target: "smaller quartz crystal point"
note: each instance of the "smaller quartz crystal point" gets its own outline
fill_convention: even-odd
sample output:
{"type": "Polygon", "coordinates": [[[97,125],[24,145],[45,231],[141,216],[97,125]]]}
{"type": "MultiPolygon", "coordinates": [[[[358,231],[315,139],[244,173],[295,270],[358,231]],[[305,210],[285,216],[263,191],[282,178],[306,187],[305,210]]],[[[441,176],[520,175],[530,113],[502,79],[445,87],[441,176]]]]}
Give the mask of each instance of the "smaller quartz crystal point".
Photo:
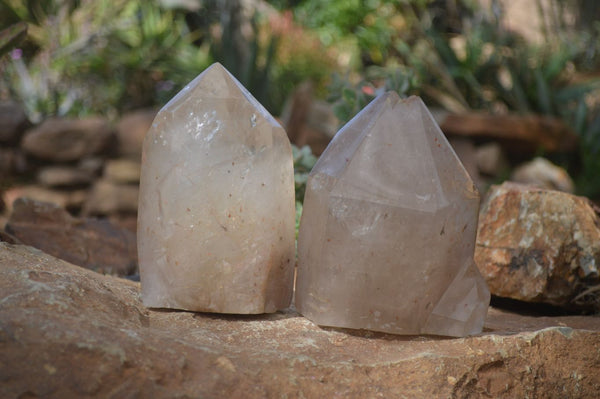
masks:
{"type": "Polygon", "coordinates": [[[138,223],[138,246],[143,303],[147,306],[222,313],[254,314],[274,311],[288,307],[292,298],[295,257],[295,210],[293,164],[291,148],[287,135],[280,125],[222,65],[214,64],[202,73],[170,101],[157,115],[145,139],[143,147],[138,223]]]}
{"type": "Polygon", "coordinates": [[[298,264],[296,290],[296,306],[303,315],[320,325],[371,330],[399,334],[423,334],[460,336],[481,333],[490,298],[489,291],[473,261],[479,202],[479,195],[470,178],[421,99],[415,96],[402,101],[395,92],[389,92],[379,96],[339,131],[313,168],[308,180],[298,241],[298,264]]]}

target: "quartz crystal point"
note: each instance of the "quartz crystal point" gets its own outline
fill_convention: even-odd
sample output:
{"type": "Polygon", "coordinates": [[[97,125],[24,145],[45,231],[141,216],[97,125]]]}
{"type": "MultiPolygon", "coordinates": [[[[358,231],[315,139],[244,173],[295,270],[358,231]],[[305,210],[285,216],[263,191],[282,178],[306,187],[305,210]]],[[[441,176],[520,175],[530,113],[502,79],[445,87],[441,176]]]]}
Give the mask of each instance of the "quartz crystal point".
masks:
{"type": "Polygon", "coordinates": [[[489,291],[473,261],[479,202],[479,195],[470,178],[421,99],[415,96],[402,101],[395,92],[388,92],[378,97],[338,132],[313,169],[308,180],[298,242],[298,264],[296,288],[296,307],[305,316],[319,325],[371,330],[399,334],[423,334],[460,336],[481,333],[490,298],[489,291]]]}
{"type": "Polygon", "coordinates": [[[138,245],[143,303],[147,306],[222,313],[254,314],[274,311],[288,307],[292,297],[295,256],[295,210],[293,165],[291,147],[285,132],[280,125],[222,65],[214,64],[202,73],[170,101],[157,115],[143,145],[138,224],[138,245]]]}

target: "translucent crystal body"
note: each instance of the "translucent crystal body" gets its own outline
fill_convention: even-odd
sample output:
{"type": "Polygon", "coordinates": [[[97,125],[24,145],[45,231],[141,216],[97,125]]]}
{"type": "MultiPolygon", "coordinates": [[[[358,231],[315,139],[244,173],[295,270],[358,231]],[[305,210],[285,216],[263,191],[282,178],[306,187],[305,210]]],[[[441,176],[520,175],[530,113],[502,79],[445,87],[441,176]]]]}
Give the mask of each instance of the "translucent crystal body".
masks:
{"type": "Polygon", "coordinates": [[[395,92],[389,92],[378,97],[338,132],[311,172],[308,182],[298,241],[298,264],[296,288],[296,306],[303,315],[320,325],[372,330],[400,334],[427,334],[461,336],[481,332],[490,298],[489,292],[473,261],[479,202],[479,195],[470,178],[422,101],[417,96],[402,101],[395,92]]]}
{"type": "Polygon", "coordinates": [[[138,245],[143,302],[146,306],[184,309],[196,311],[251,314],[275,311],[289,306],[292,294],[295,257],[295,216],[293,166],[291,148],[285,131],[224,67],[217,63],[202,73],[170,101],[158,114],[144,141],[138,217],[138,245]]]}

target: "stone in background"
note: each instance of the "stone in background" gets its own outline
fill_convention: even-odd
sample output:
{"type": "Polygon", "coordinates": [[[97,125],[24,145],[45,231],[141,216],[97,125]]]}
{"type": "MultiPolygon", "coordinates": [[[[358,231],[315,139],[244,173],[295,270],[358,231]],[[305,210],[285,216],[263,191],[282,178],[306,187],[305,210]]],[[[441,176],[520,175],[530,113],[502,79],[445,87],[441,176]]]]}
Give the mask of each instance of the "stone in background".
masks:
{"type": "Polygon", "coordinates": [[[482,206],[480,214],[475,260],[487,283],[492,294],[501,297],[536,303],[543,303],[570,309],[600,310],[600,220],[597,208],[586,198],[555,191],[506,182],[499,186],[492,186],[487,199],[482,206]]]}

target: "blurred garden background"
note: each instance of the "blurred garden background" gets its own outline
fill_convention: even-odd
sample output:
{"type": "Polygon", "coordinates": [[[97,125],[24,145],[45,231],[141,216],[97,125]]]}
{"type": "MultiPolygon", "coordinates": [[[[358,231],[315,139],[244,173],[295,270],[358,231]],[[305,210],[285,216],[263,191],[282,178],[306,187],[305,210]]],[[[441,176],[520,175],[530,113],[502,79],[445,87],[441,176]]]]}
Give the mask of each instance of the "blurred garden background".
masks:
{"type": "MultiPolygon", "coordinates": [[[[1,53],[0,66],[0,100],[21,106],[30,127],[56,116],[77,118],[100,116],[114,126],[124,114],[142,109],[155,111],[212,62],[221,62],[284,124],[295,147],[298,198],[301,202],[306,174],[335,131],[382,91],[392,89],[404,96],[415,94],[423,97],[471,173],[476,174],[481,189],[511,177],[520,165],[537,157],[551,162],[550,169],[538,173],[551,188],[565,189],[595,199],[600,198],[600,3],[594,0],[272,0],[147,0],[0,0],[1,53]],[[560,181],[570,177],[574,183],[560,181]]],[[[17,166],[18,155],[4,155],[3,191],[40,171],[27,153],[17,166]],[[10,168],[22,170],[21,177],[8,177],[10,168]]]]}

